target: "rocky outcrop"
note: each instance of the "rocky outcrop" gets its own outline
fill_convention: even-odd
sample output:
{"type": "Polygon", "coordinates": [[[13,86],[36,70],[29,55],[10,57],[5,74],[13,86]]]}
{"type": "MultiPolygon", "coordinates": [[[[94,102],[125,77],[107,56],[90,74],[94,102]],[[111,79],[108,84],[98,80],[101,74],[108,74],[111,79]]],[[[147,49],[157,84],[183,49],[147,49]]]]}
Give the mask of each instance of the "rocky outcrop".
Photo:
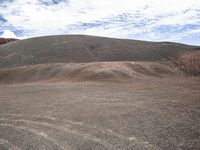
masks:
{"type": "Polygon", "coordinates": [[[10,42],[15,41],[18,39],[10,38],[0,38],[0,45],[10,42]]]}

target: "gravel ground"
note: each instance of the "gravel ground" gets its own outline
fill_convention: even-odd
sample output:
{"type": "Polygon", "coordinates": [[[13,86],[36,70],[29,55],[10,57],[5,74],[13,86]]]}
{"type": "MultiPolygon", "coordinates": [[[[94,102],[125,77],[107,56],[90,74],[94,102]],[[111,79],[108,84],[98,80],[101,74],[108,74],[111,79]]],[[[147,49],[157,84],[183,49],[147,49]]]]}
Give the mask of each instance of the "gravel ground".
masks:
{"type": "Polygon", "coordinates": [[[155,150],[200,150],[200,82],[199,78],[162,78],[150,81],[148,80],[140,80],[130,83],[99,82],[99,83],[92,82],[72,83],[46,83],[28,84],[0,85],[0,150],[19,150],[23,149],[30,150],[104,150],[155,150]]]}

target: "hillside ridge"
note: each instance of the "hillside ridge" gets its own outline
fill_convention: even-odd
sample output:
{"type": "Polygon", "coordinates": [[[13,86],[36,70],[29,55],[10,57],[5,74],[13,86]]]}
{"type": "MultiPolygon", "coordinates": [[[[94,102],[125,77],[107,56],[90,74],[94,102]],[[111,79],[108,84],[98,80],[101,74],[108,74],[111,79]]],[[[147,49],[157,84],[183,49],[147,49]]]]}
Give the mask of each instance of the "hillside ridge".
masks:
{"type": "Polygon", "coordinates": [[[193,51],[199,51],[200,47],[184,45],[182,44],[163,42],[151,42],[131,40],[127,40],[107,38],[102,37],[74,35],[65,36],[61,35],[59,36],[51,36],[34,38],[22,40],[6,44],[0,46],[0,68],[11,67],[15,67],[19,66],[40,64],[49,63],[82,63],[93,62],[116,61],[159,61],[177,55],[181,53],[193,51]]]}
{"type": "Polygon", "coordinates": [[[177,43],[163,42],[151,42],[132,40],[127,40],[81,35],[71,35],[67,36],[62,35],[58,36],[50,36],[27,39],[9,43],[0,46],[0,83],[24,82],[28,82],[46,80],[63,81],[67,81],[71,80],[76,81],[126,81],[138,79],[143,79],[149,77],[157,78],[187,75],[188,76],[200,76],[200,47],[196,46],[191,46],[177,43]]]}

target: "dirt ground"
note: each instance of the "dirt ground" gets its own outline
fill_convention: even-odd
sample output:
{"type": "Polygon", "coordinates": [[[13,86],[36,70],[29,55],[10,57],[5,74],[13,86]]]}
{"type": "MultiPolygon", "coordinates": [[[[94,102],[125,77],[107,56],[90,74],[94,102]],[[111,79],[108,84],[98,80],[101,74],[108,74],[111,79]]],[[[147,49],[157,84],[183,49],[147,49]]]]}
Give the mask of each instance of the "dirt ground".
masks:
{"type": "Polygon", "coordinates": [[[30,150],[121,150],[185,150],[200,150],[200,82],[199,78],[159,78],[152,80],[136,80],[131,83],[100,82],[64,83],[45,83],[4,85],[0,85],[0,150],[19,150],[23,149],[30,150]]]}

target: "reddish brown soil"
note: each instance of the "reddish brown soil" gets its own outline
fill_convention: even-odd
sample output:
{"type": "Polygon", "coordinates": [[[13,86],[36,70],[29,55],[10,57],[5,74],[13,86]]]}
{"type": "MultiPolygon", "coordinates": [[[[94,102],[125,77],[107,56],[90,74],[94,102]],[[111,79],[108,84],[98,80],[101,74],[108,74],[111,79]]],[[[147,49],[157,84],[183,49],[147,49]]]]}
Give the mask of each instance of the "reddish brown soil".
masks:
{"type": "Polygon", "coordinates": [[[200,74],[200,51],[196,51],[192,52],[186,52],[182,54],[178,55],[174,61],[175,62],[177,67],[184,72],[193,76],[199,76],[200,74]]]}
{"type": "Polygon", "coordinates": [[[18,39],[10,38],[0,38],[0,45],[4,44],[15,41],[18,39]]]}

